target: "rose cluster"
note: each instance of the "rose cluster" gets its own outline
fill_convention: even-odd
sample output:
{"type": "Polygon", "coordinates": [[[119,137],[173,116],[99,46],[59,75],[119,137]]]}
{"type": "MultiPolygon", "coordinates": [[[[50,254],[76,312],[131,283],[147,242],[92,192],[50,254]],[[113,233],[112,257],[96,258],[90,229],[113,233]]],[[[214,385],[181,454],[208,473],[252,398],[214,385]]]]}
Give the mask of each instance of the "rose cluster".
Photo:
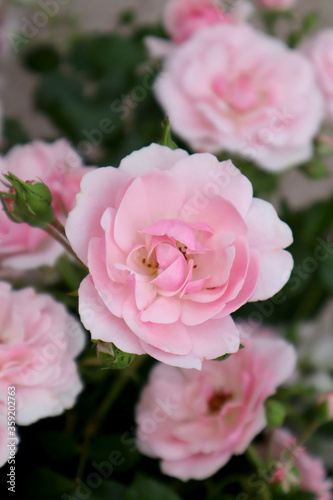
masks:
{"type": "MultiPolygon", "coordinates": [[[[331,121],[332,93],[331,51],[333,35],[329,28],[304,43],[300,49],[290,49],[280,40],[255,29],[246,21],[246,16],[240,16],[238,3],[229,13],[213,0],[171,0],[167,5],[164,14],[164,24],[167,32],[175,43],[166,50],[166,44],[156,39],[149,39],[147,44],[153,55],[164,56],[163,69],[155,84],[155,94],[160,104],[170,119],[173,130],[195,151],[215,153],[229,152],[251,160],[264,169],[277,172],[309,161],[313,155],[313,141],[319,132],[325,117],[331,121]]],[[[256,2],[267,9],[283,10],[291,7],[295,1],[264,0],[256,2]]]]}

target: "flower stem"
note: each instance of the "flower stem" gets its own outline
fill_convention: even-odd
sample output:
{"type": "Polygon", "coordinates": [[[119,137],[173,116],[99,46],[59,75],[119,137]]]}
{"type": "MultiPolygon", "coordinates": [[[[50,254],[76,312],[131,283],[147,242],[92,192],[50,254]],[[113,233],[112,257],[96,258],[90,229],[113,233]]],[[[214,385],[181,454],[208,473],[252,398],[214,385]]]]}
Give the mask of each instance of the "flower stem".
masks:
{"type": "Polygon", "coordinates": [[[78,257],[73,250],[68,241],[66,237],[65,237],[54,227],[53,223],[49,224],[42,229],[47,233],[64,247],[68,253],[72,255],[80,265],[87,269],[87,267],[78,257]]]}
{"type": "Polygon", "coordinates": [[[307,440],[311,437],[320,426],[322,422],[318,421],[319,420],[314,420],[305,430],[301,435],[297,441],[297,445],[295,446],[303,446],[307,440]]]}
{"type": "MultiPolygon", "coordinates": [[[[246,454],[250,462],[254,465],[257,470],[259,470],[265,467],[265,466],[262,460],[257,451],[253,445],[249,445],[246,451],[246,454]]],[[[268,484],[264,485],[266,486],[262,493],[262,499],[265,500],[271,500],[271,495],[270,488],[268,484]]]]}
{"type": "Polygon", "coordinates": [[[136,357],[132,363],[128,368],[121,371],[118,378],[112,386],[103,401],[101,405],[93,415],[87,424],[84,434],[84,439],[81,456],[79,462],[76,477],[80,479],[82,478],[84,473],[89,454],[91,441],[97,433],[103,421],[129,380],[135,376],[135,372],[145,359],[145,356],[141,355],[136,357]]]}

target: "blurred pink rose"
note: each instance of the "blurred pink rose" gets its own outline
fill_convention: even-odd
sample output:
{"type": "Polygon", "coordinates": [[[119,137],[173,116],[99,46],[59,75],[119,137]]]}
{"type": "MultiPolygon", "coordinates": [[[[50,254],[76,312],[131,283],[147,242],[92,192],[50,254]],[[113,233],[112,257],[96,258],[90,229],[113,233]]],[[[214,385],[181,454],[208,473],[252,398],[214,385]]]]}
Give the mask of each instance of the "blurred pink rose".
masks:
{"type": "Polygon", "coordinates": [[[326,471],[323,463],[320,458],[311,457],[303,447],[296,446],[297,440],[288,430],[280,428],[274,431],[273,440],[273,457],[279,461],[279,467],[284,466],[286,470],[290,469],[291,465],[295,467],[300,472],[300,490],[316,493],[316,500],[331,500],[332,497],[330,492],[332,487],[332,481],[326,479],[326,471]]]}
{"type": "Polygon", "coordinates": [[[199,29],[206,26],[210,26],[221,23],[228,23],[233,22],[233,18],[225,12],[221,4],[215,0],[170,0],[167,4],[164,14],[164,26],[166,31],[173,40],[177,43],[181,43],[190,37],[199,29]]]}
{"type": "Polygon", "coordinates": [[[239,333],[229,315],[249,300],[263,300],[275,294],[288,280],[293,264],[291,255],[282,249],[292,244],[292,235],[288,226],[280,220],[271,204],[253,197],[251,183],[228,161],[221,163],[211,154],[198,154],[190,156],[183,150],[172,150],[164,146],[153,144],[126,157],[117,169],[110,167],[95,170],[83,178],[76,206],[69,215],[66,227],[66,233],[74,250],[82,261],[87,264],[90,274],[81,284],[79,292],[79,309],[82,322],[95,339],[113,343],[122,351],[139,354],[147,353],[166,364],[200,369],[203,358],[211,359],[239,349],[239,333]]]}
{"type": "Polygon", "coordinates": [[[259,32],[244,24],[234,25],[225,24],[203,29],[176,49],[166,60],[163,70],[155,85],[156,96],[170,119],[172,129],[195,150],[218,153],[224,150],[236,153],[254,160],[259,165],[268,170],[278,171],[304,162],[312,157],[313,149],[312,142],[319,129],[323,116],[323,103],[311,65],[303,55],[286,47],[281,41],[259,32]]]}
{"type": "Polygon", "coordinates": [[[85,342],[85,335],[79,322],[66,312],[65,307],[47,295],[37,294],[31,287],[17,291],[12,290],[7,283],[0,282],[0,367],[1,393],[5,392],[5,397],[7,401],[7,386],[15,386],[16,412],[16,422],[20,425],[28,425],[42,418],[61,414],[64,410],[73,406],[82,386],[74,359],[83,349],[85,342]]]}
{"type": "MultiPolygon", "coordinates": [[[[49,188],[52,194],[53,200],[52,204],[56,217],[64,223],[68,213],[73,207],[75,203],[75,196],[79,190],[80,182],[84,174],[92,170],[83,166],[81,159],[66,140],[58,140],[52,144],[36,141],[27,145],[14,147],[5,157],[0,158],[0,174],[11,172],[24,181],[32,180],[37,182],[41,179],[49,188]]],[[[31,269],[44,265],[53,265],[58,257],[64,252],[63,247],[42,230],[38,228],[33,228],[26,224],[18,224],[11,221],[0,206],[0,262],[2,268],[31,269]]]]}
{"type": "Polygon", "coordinates": [[[313,66],[315,73],[316,73],[318,85],[322,93],[325,102],[326,118],[331,122],[333,122],[333,29],[327,29],[320,32],[315,36],[304,43],[302,47],[302,51],[308,58],[313,66]]]}
{"type": "Polygon", "coordinates": [[[162,459],[161,468],[164,473],[183,480],[208,478],[223,466],[234,454],[238,455],[243,453],[256,435],[265,428],[266,422],[264,403],[293,372],[296,360],[296,353],[294,347],[281,339],[264,337],[257,333],[246,341],[245,348],[224,361],[204,361],[202,371],[177,369],[159,363],[152,371],[147,385],[144,389],[136,409],[136,419],[138,427],[137,439],[140,452],[150,456],[162,459]]]}
{"type": "Polygon", "coordinates": [[[223,24],[227,23],[231,24],[243,22],[248,18],[254,9],[252,5],[245,0],[235,1],[228,12],[224,9],[222,4],[217,0],[170,0],[166,6],[163,17],[163,22],[165,30],[173,41],[171,42],[164,39],[151,36],[145,37],[145,43],[149,52],[152,57],[165,57],[170,55],[176,48],[175,44],[180,44],[194,35],[199,29],[219,24],[223,24]]]}
{"type": "Polygon", "coordinates": [[[297,0],[255,0],[255,4],[256,3],[262,7],[269,9],[276,10],[287,10],[294,6],[297,0]]]}

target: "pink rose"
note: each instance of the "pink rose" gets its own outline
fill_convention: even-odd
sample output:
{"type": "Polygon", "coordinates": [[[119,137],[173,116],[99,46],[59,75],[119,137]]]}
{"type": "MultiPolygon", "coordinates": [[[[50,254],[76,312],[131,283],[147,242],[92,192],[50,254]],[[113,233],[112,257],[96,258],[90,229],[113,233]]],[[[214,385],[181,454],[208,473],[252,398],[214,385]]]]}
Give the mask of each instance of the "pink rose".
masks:
{"type": "Polygon", "coordinates": [[[161,364],[157,365],[152,371],[147,385],[143,391],[136,409],[136,419],[138,427],[137,440],[140,451],[149,456],[162,459],[161,468],[164,473],[186,481],[190,479],[206,479],[228,462],[232,455],[242,454],[254,438],[266,425],[264,401],[275,392],[277,387],[288,379],[294,369],[296,361],[296,355],[294,347],[280,338],[266,338],[257,333],[246,341],[245,348],[224,361],[204,361],[202,371],[178,369],[161,364]]]}
{"type": "Polygon", "coordinates": [[[323,462],[319,458],[311,457],[303,447],[296,446],[297,440],[288,430],[280,428],[274,431],[273,440],[273,457],[279,461],[279,466],[283,465],[285,470],[289,470],[292,465],[300,472],[300,490],[316,493],[316,500],[331,500],[332,497],[330,492],[333,484],[331,481],[326,479],[326,473],[323,462]]]}
{"type": "Polygon", "coordinates": [[[215,0],[170,0],[167,4],[164,14],[164,26],[166,31],[169,35],[176,43],[180,43],[191,37],[198,29],[207,26],[212,26],[216,24],[233,22],[233,18],[224,11],[221,4],[215,0]]]}
{"type": "MultiPolygon", "coordinates": [[[[66,140],[59,140],[51,144],[36,141],[27,145],[14,147],[5,157],[0,158],[0,174],[11,172],[24,181],[29,180],[37,181],[42,180],[49,188],[52,194],[53,200],[52,204],[56,217],[64,223],[68,213],[73,207],[75,203],[75,197],[79,189],[80,182],[84,174],[91,170],[83,166],[81,159],[66,140]]],[[[31,269],[44,265],[53,265],[58,257],[64,252],[63,247],[42,230],[38,228],[33,228],[26,224],[18,224],[11,221],[0,206],[0,260],[2,268],[31,269]]]]}
{"type": "Polygon", "coordinates": [[[173,41],[171,42],[167,40],[151,36],[145,37],[145,44],[151,56],[159,58],[169,56],[176,48],[175,44],[180,44],[194,35],[199,29],[219,24],[233,24],[243,22],[248,18],[254,9],[252,5],[245,0],[237,1],[228,12],[224,10],[222,4],[217,0],[170,0],[166,6],[163,17],[163,23],[165,30],[173,41]]]}
{"type": "Polygon", "coordinates": [[[277,10],[287,10],[294,6],[297,0],[255,0],[256,3],[260,6],[268,9],[277,10]]]}
{"type": "Polygon", "coordinates": [[[156,96],[169,117],[174,131],[195,150],[217,153],[226,150],[249,158],[265,169],[273,171],[281,170],[304,162],[312,157],[313,149],[312,142],[319,129],[323,115],[323,102],[311,66],[303,55],[286,47],[281,41],[259,32],[244,24],[234,25],[225,24],[203,29],[176,49],[166,60],[165,66],[155,85],[156,96]]]}
{"type": "Polygon", "coordinates": [[[307,56],[313,66],[315,73],[316,73],[318,85],[322,93],[325,102],[326,118],[331,122],[333,122],[333,29],[327,29],[322,31],[312,38],[308,40],[303,44],[302,49],[303,53],[307,56]]]}
{"type": "Polygon", "coordinates": [[[0,322],[0,369],[1,391],[7,400],[7,389],[10,385],[15,387],[16,410],[16,422],[20,425],[28,425],[42,418],[61,414],[64,410],[73,406],[82,386],[74,359],[83,349],[85,342],[85,336],[80,323],[67,313],[65,307],[47,295],[37,294],[31,287],[17,291],[12,290],[7,283],[0,282],[0,301],[1,305],[0,322]]]}
{"type": "Polygon", "coordinates": [[[288,280],[293,264],[291,254],[281,250],[292,243],[292,235],[288,226],[280,221],[271,204],[252,197],[252,184],[228,161],[221,163],[211,154],[198,154],[190,156],[183,150],[174,151],[164,146],[153,144],[126,157],[117,169],[110,167],[95,170],[83,178],[76,206],[69,215],[66,227],[66,232],[73,249],[89,269],[89,275],[82,283],[79,290],[79,309],[82,322],[92,334],[92,338],[112,343],[125,352],[140,354],[146,353],[167,364],[200,369],[203,358],[211,359],[239,349],[239,333],[229,315],[249,300],[263,300],[275,294],[288,280]]]}

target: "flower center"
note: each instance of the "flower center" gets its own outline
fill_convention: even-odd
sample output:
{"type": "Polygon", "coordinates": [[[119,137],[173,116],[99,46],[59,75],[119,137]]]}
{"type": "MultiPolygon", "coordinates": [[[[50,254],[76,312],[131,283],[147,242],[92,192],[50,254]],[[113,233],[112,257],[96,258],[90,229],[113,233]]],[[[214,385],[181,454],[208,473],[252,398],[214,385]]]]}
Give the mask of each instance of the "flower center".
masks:
{"type": "Polygon", "coordinates": [[[212,415],[219,413],[219,412],[226,402],[230,400],[232,398],[232,394],[230,393],[226,393],[222,391],[221,391],[214,393],[208,401],[208,406],[209,414],[212,415]]]}

